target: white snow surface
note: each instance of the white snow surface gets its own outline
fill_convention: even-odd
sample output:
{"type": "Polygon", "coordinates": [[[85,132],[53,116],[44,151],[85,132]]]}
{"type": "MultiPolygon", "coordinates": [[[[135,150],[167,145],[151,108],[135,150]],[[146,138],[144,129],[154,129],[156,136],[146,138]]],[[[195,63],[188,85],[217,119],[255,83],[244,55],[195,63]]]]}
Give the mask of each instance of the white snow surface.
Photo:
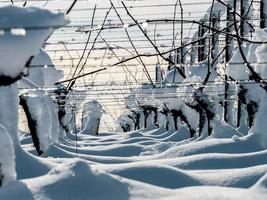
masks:
{"type": "MultiPolygon", "coordinates": [[[[0,167],[1,171],[0,172],[0,176],[4,175],[3,176],[2,184],[4,184],[4,185],[12,181],[16,180],[15,161],[15,155],[14,151],[13,144],[12,140],[7,132],[7,131],[0,123],[0,167]]],[[[2,177],[0,178],[1,180],[2,178],[2,177]]]]}
{"type": "Polygon", "coordinates": [[[104,111],[101,105],[98,101],[94,100],[92,101],[86,102],[83,104],[83,108],[82,113],[83,111],[82,122],[82,131],[79,133],[92,134],[94,135],[98,133],[99,126],[101,117],[104,111]]]}
{"type": "MultiPolygon", "coordinates": [[[[62,139],[56,144],[51,145],[41,158],[33,158],[39,161],[40,168],[44,168],[47,173],[35,171],[35,176],[28,176],[32,174],[27,169],[18,172],[18,177],[26,177],[9,183],[0,189],[0,199],[67,199],[123,199],[234,199],[256,199],[263,200],[267,198],[266,176],[267,170],[267,152],[258,141],[257,133],[239,137],[237,133],[232,139],[233,132],[229,134],[229,138],[207,138],[199,142],[195,138],[187,139],[188,129],[180,128],[176,133],[172,130],[168,131],[162,128],[148,131],[137,131],[125,133],[101,133],[97,136],[78,134],[77,139],[77,149],[75,145],[76,141],[71,137],[62,139]]],[[[24,162],[33,162],[31,157],[24,157],[24,162]]],[[[24,143],[23,147],[28,149],[30,143],[24,143]]],[[[224,128],[225,124],[219,127],[224,128]]]]}
{"type": "Polygon", "coordinates": [[[58,27],[66,24],[68,21],[63,14],[59,14],[51,13],[50,11],[33,7],[29,8],[24,8],[13,6],[7,6],[5,7],[0,7],[0,30],[4,29],[4,34],[0,36],[0,57],[1,61],[0,66],[0,75],[8,76],[14,78],[18,76],[23,70],[26,64],[30,57],[38,54],[40,48],[49,35],[53,32],[54,28],[52,27],[58,27]],[[16,59],[14,59],[14,55],[16,55],[16,59]],[[29,42],[31,44],[29,47],[29,42]]]}
{"type": "Polygon", "coordinates": [[[54,65],[51,59],[47,53],[42,49],[41,49],[38,55],[36,55],[32,61],[30,66],[29,75],[27,78],[37,85],[41,87],[50,87],[52,86],[59,80],[64,76],[62,70],[57,70],[54,65]]]}
{"type": "Polygon", "coordinates": [[[52,138],[53,134],[55,138],[57,134],[56,129],[52,129],[52,124],[54,119],[52,119],[52,113],[51,113],[49,108],[48,99],[50,97],[43,95],[45,94],[41,91],[36,91],[34,92],[33,92],[29,95],[25,96],[24,98],[27,103],[32,119],[36,121],[36,131],[39,139],[40,145],[40,150],[45,151],[48,147],[51,142],[52,138]]]}
{"type": "Polygon", "coordinates": [[[8,86],[1,86],[0,89],[0,111],[1,109],[0,116],[0,124],[2,124],[6,129],[8,133],[11,137],[15,146],[17,146],[18,143],[19,145],[18,134],[18,126],[15,124],[18,124],[18,119],[19,99],[17,85],[17,83],[14,83],[8,86]]]}

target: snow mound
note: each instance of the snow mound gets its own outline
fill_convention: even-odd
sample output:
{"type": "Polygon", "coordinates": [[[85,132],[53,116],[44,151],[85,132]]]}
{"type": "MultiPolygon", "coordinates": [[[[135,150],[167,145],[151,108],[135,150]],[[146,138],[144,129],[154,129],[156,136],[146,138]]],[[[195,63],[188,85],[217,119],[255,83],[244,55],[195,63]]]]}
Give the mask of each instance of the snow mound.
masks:
{"type": "Polygon", "coordinates": [[[211,200],[217,199],[222,200],[237,200],[250,199],[265,200],[267,196],[265,193],[257,193],[251,190],[236,188],[223,187],[205,186],[200,186],[196,187],[189,187],[176,190],[174,194],[170,195],[167,199],[172,200],[178,199],[176,198],[179,197],[179,199],[188,200],[196,200],[200,199],[211,200]]]}
{"type": "Polygon", "coordinates": [[[185,140],[190,138],[190,134],[188,129],[186,127],[182,126],[181,126],[178,131],[175,132],[170,136],[164,139],[164,141],[168,141],[177,142],[185,140]]]}
{"type": "Polygon", "coordinates": [[[261,190],[265,190],[267,193],[267,173],[263,176],[262,177],[252,188],[261,190]]]}
{"type": "Polygon", "coordinates": [[[258,138],[255,133],[254,135],[250,134],[250,135],[244,137],[238,138],[238,139],[234,137],[232,138],[218,138],[220,139],[212,138],[207,140],[192,142],[179,146],[174,146],[162,153],[157,155],[157,157],[162,158],[172,158],[192,155],[196,154],[211,153],[244,153],[262,150],[264,149],[257,142],[258,138]]]}
{"type": "Polygon", "coordinates": [[[144,135],[142,133],[138,132],[134,131],[136,132],[129,132],[127,135],[127,132],[125,137],[127,138],[131,138],[144,137],[144,135]]]}
{"type": "Polygon", "coordinates": [[[253,133],[257,135],[258,137],[258,142],[263,146],[261,147],[267,148],[267,133],[266,135],[267,126],[266,119],[267,105],[266,103],[267,99],[266,94],[261,101],[259,107],[259,111],[256,113],[254,125],[250,130],[249,133],[253,133]]]}
{"type": "Polygon", "coordinates": [[[112,173],[113,173],[126,178],[136,180],[166,188],[170,188],[171,189],[183,187],[201,185],[199,181],[195,179],[191,176],[187,174],[182,171],[175,168],[159,164],[147,164],[139,163],[141,164],[136,164],[129,166],[126,165],[126,167],[113,170],[112,169],[112,173]]]}
{"type": "Polygon", "coordinates": [[[150,147],[145,148],[145,151],[141,152],[140,156],[141,155],[153,155],[164,152],[166,150],[172,147],[177,143],[173,142],[172,142],[168,141],[170,142],[165,142],[157,143],[154,145],[148,146],[150,147]]]}
{"type": "Polygon", "coordinates": [[[118,177],[92,169],[87,162],[79,159],[75,159],[71,161],[63,164],[53,169],[46,175],[35,179],[31,179],[25,180],[29,188],[33,193],[35,198],[42,199],[66,199],[66,197],[69,199],[111,199],[129,199],[128,189],[127,185],[123,184],[118,177]],[[35,181],[39,180],[39,182],[35,181]]]}
{"type": "Polygon", "coordinates": [[[211,135],[210,138],[232,138],[234,136],[244,136],[241,133],[231,126],[223,121],[214,120],[213,125],[213,130],[211,135]]]}

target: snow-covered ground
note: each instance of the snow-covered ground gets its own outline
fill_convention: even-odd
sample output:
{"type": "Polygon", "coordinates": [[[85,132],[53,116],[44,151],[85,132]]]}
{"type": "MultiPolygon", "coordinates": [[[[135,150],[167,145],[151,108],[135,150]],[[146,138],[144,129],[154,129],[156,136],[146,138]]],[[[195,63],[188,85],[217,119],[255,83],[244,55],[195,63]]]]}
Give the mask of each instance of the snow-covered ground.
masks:
{"type": "MultiPolygon", "coordinates": [[[[40,158],[33,158],[39,161],[45,170],[35,169],[25,169],[18,174],[18,180],[12,182],[0,189],[0,199],[120,199],[241,199],[252,199],[263,200],[267,198],[267,150],[257,143],[256,135],[252,135],[222,139],[206,139],[202,141],[186,140],[180,141],[183,133],[158,129],[146,132],[140,131],[118,134],[101,132],[99,136],[79,135],[76,142],[74,134],[57,144],[51,145],[46,153],[40,158]]],[[[27,144],[28,138],[23,138],[23,147],[29,151],[35,151],[31,144],[27,144]]],[[[25,158],[24,162],[32,162],[25,158]]]]}

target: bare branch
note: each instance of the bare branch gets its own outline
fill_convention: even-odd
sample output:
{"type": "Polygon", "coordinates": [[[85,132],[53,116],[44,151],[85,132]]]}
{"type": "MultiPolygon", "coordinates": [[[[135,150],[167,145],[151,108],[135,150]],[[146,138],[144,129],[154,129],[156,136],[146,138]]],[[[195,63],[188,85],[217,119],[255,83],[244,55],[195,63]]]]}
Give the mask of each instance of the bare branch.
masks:
{"type": "Polygon", "coordinates": [[[74,6],[77,2],[77,0],[74,0],[70,7],[69,8],[66,13],[68,15],[74,6]]]}
{"type": "MultiPolygon", "coordinates": [[[[161,52],[160,52],[158,48],[151,40],[146,33],[142,28],[138,22],[136,20],[130,13],[126,6],[125,6],[124,2],[122,2],[123,6],[125,9],[127,13],[135,23],[144,35],[154,48],[160,57],[161,57],[166,61],[174,65],[176,64],[170,59],[168,58],[165,58],[161,52]]],[[[186,78],[185,74],[183,72],[180,68],[177,68],[178,71],[183,78],[186,78]]]]}

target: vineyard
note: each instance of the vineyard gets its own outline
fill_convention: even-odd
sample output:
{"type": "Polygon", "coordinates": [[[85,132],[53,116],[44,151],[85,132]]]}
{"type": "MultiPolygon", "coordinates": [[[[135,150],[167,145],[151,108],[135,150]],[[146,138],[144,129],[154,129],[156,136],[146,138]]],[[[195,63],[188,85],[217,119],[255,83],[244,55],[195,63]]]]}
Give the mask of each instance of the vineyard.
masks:
{"type": "Polygon", "coordinates": [[[73,0],[28,0],[0,0],[0,7],[0,199],[187,199],[267,199],[267,127],[266,123],[267,115],[267,0],[205,0],[198,2],[191,0],[131,0],[119,1],[105,0],[101,1],[73,0]]]}

